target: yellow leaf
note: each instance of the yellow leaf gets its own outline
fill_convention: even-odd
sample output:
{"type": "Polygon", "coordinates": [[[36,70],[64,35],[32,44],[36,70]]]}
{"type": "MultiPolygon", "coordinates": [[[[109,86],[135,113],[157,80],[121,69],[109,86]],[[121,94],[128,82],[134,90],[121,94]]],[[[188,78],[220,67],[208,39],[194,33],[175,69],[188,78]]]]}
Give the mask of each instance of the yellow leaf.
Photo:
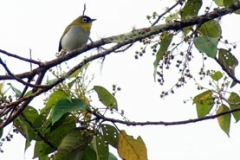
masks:
{"type": "MultiPolygon", "coordinates": [[[[231,116],[230,114],[226,114],[224,115],[223,115],[217,118],[218,120],[219,125],[224,132],[229,136],[230,125],[231,123],[230,124],[231,120],[231,116]]],[[[229,109],[226,105],[222,104],[221,107],[220,105],[217,111],[217,114],[219,114],[223,112],[229,111],[229,109]]]]}
{"type": "Polygon", "coordinates": [[[120,131],[119,135],[118,150],[119,155],[122,159],[129,160],[147,160],[147,152],[146,147],[141,137],[140,136],[136,139],[135,139],[131,136],[127,135],[125,131],[120,131]]]}

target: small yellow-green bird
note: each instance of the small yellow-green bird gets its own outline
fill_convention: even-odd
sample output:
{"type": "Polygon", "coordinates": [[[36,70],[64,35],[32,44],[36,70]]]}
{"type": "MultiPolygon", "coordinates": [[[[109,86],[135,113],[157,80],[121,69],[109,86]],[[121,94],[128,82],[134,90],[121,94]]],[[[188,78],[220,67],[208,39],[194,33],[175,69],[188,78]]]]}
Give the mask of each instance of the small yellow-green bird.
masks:
{"type": "Polygon", "coordinates": [[[82,46],[86,44],[89,38],[90,34],[91,26],[92,26],[92,22],[96,20],[97,19],[91,19],[90,17],[83,15],[84,16],[80,16],[74,20],[71,24],[68,25],[64,31],[59,43],[59,46],[58,51],[64,50],[65,52],[69,52],[82,46]]]}

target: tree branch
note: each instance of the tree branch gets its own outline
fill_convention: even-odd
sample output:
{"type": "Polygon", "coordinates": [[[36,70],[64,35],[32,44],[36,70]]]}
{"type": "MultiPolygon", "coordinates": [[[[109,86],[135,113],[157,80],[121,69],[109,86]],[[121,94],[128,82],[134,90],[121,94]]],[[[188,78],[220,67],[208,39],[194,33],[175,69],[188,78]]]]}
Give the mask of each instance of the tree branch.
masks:
{"type": "MultiPolygon", "coordinates": [[[[63,62],[71,59],[79,55],[84,52],[85,52],[94,48],[97,48],[106,44],[113,43],[125,42],[124,43],[125,45],[133,43],[153,35],[158,34],[164,31],[168,31],[172,30],[176,31],[182,29],[182,28],[194,25],[203,23],[213,19],[221,17],[225,15],[233,12],[239,9],[240,9],[240,4],[238,3],[225,8],[220,9],[216,9],[213,11],[203,15],[187,19],[183,21],[177,21],[162,25],[158,25],[146,28],[143,28],[135,30],[131,32],[114,36],[106,38],[93,42],[92,43],[78,49],[77,49],[51,61],[49,61],[45,63],[41,63],[39,62],[40,67],[35,68],[33,71],[21,73],[22,74],[16,74],[15,76],[22,79],[23,78],[27,78],[28,76],[37,74],[42,68],[44,68],[48,69],[57,65],[63,62]],[[122,38],[126,38],[127,39],[122,39],[122,38]]],[[[10,80],[14,79],[11,76],[7,75],[0,75],[0,80],[10,80]]],[[[0,53],[2,53],[7,52],[0,49],[0,53]]]]}
{"type": "Polygon", "coordinates": [[[111,118],[106,117],[93,112],[89,112],[91,113],[97,117],[97,118],[107,122],[123,124],[129,126],[139,126],[156,125],[172,126],[179,125],[183,125],[187,124],[194,123],[207,120],[214,119],[221,116],[228,114],[230,114],[234,112],[239,112],[240,110],[240,108],[235,108],[237,109],[234,109],[217,114],[209,116],[207,116],[200,118],[186,120],[180,121],[169,122],[161,121],[151,121],[143,122],[127,121],[111,118]]]}

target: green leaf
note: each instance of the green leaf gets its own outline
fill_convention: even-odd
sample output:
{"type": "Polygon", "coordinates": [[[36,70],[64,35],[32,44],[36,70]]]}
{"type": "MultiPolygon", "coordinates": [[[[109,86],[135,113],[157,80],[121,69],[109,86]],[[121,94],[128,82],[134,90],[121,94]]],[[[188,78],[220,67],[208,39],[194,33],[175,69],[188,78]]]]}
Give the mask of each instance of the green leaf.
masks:
{"type": "Polygon", "coordinates": [[[84,149],[88,146],[89,142],[92,140],[93,134],[94,133],[88,133],[84,132],[79,129],[74,129],[73,131],[66,135],[58,147],[58,152],[55,154],[54,159],[59,160],[80,160],[83,156],[84,149]]]}
{"type": "MultiPolygon", "coordinates": [[[[240,108],[240,104],[239,106],[240,102],[240,98],[238,94],[234,92],[231,92],[231,93],[228,99],[230,108],[233,109],[235,109],[240,108]]],[[[233,112],[232,114],[236,121],[237,123],[240,119],[240,111],[236,112],[233,112]]]]}
{"type": "Polygon", "coordinates": [[[223,6],[224,5],[224,1],[223,3],[224,0],[214,0],[215,3],[219,6],[223,6]]]}
{"type": "Polygon", "coordinates": [[[221,72],[219,71],[216,72],[211,75],[211,78],[216,81],[220,80],[222,77],[223,76],[221,72]]]}
{"type": "Polygon", "coordinates": [[[76,70],[71,74],[67,74],[65,75],[64,76],[70,79],[73,78],[77,78],[78,77],[80,73],[85,73],[83,71],[88,69],[86,68],[88,68],[90,63],[87,63],[85,64],[80,68],[76,70]]]}
{"type": "Polygon", "coordinates": [[[116,156],[110,152],[109,151],[109,155],[108,160],[118,160],[116,156]]]}
{"type": "Polygon", "coordinates": [[[201,8],[202,4],[202,0],[188,0],[185,4],[182,10],[180,11],[181,19],[185,19],[193,17],[197,15],[200,8],[201,8]]]}
{"type": "Polygon", "coordinates": [[[70,96],[65,92],[61,90],[57,90],[55,91],[50,95],[45,107],[41,110],[40,114],[36,120],[35,119],[34,125],[37,127],[43,126],[41,125],[44,124],[53,106],[61,99],[67,99],[65,98],[70,96]]]}
{"type": "Polygon", "coordinates": [[[98,136],[94,136],[91,142],[91,148],[93,148],[93,149],[96,153],[99,160],[107,160],[109,156],[109,151],[108,151],[109,149],[107,144],[106,146],[106,142],[105,144],[103,137],[99,132],[97,135],[98,136]]]}
{"type": "Polygon", "coordinates": [[[47,156],[49,155],[44,155],[46,156],[41,156],[40,155],[39,160],[51,160],[53,159],[49,159],[51,158],[47,156]]]}
{"type": "Polygon", "coordinates": [[[102,124],[101,127],[104,139],[106,141],[115,148],[117,148],[118,140],[118,135],[119,133],[117,129],[113,126],[106,124],[102,124]]]}
{"type": "Polygon", "coordinates": [[[79,99],[72,99],[70,100],[66,99],[62,99],[57,102],[57,104],[53,107],[52,116],[52,122],[53,124],[57,121],[66,113],[68,113],[74,111],[87,110],[89,108],[87,104],[83,100],[79,99]]]}
{"type": "Polygon", "coordinates": [[[69,78],[72,78],[77,77],[81,70],[82,69],[78,69],[70,75],[69,78]]]}
{"type": "Polygon", "coordinates": [[[43,107],[45,108],[41,110],[41,113],[46,111],[48,112],[51,108],[52,110],[52,108],[59,100],[69,97],[69,94],[68,94],[62,90],[58,90],[54,92],[50,95],[45,107],[43,107]]]}
{"type": "Polygon", "coordinates": [[[230,88],[232,88],[238,83],[236,81],[232,80],[232,82],[230,86],[230,88]]]}
{"type": "Polygon", "coordinates": [[[223,0],[224,4],[224,6],[229,6],[233,4],[238,2],[238,0],[223,0]]]}
{"type": "Polygon", "coordinates": [[[212,108],[214,103],[211,90],[206,90],[208,91],[203,92],[198,95],[194,97],[193,102],[195,105],[196,103],[196,107],[198,118],[201,118],[208,114],[212,108]]]}
{"type": "Polygon", "coordinates": [[[30,90],[26,92],[24,96],[25,97],[27,97],[31,95],[32,94],[32,90],[30,90]]]}
{"type": "Polygon", "coordinates": [[[221,36],[222,30],[221,32],[221,27],[217,21],[213,20],[209,21],[208,21],[202,24],[197,31],[203,36],[214,38],[219,38],[221,36]]]}
{"type": "Polygon", "coordinates": [[[24,137],[26,138],[25,145],[25,151],[30,145],[29,130],[32,128],[29,128],[27,124],[21,119],[19,118],[21,117],[16,117],[18,118],[14,119],[13,123],[16,128],[23,136],[24,137]]]}
{"type": "MultiPolygon", "coordinates": [[[[15,93],[16,97],[20,97],[22,93],[20,90],[13,86],[11,85],[13,84],[9,83],[8,84],[14,93],[15,93]]],[[[25,97],[30,96],[32,92],[31,90],[29,91],[27,91],[24,96],[25,97]]]]}
{"type": "MultiPolygon", "coordinates": [[[[70,116],[67,114],[66,113],[63,117],[52,126],[51,124],[51,120],[47,120],[39,129],[45,138],[45,139],[49,141],[53,146],[58,147],[64,137],[70,132],[74,129],[76,128],[76,124],[77,120],[75,116],[70,116]]],[[[49,145],[47,144],[43,141],[37,141],[35,145],[34,152],[34,158],[44,156],[49,154],[55,151],[55,148],[53,148],[49,145]]]]}
{"type": "MultiPolygon", "coordinates": [[[[238,2],[238,0],[222,0],[224,5],[225,7],[226,5],[226,7],[231,5],[239,3],[238,2]]],[[[240,14],[240,9],[237,10],[233,12],[236,14],[240,14]]]]}
{"type": "Polygon", "coordinates": [[[173,36],[173,34],[168,32],[163,32],[160,37],[160,47],[156,55],[156,58],[153,64],[154,66],[154,70],[153,77],[154,75],[154,80],[156,79],[157,67],[158,66],[160,59],[161,61],[168,48],[171,43],[173,36]]]}
{"type": "MultiPolygon", "coordinates": [[[[198,15],[198,13],[202,5],[202,0],[188,0],[185,4],[183,8],[180,12],[181,18],[183,20],[194,17],[197,15],[198,15]]],[[[184,35],[187,35],[191,30],[192,26],[187,26],[189,27],[184,27],[183,30],[184,35]]]]}
{"type": "MultiPolygon", "coordinates": [[[[230,114],[226,114],[224,115],[223,115],[217,118],[218,120],[219,125],[224,132],[229,136],[230,124],[231,120],[231,116],[230,114]]],[[[229,111],[229,109],[226,105],[222,104],[221,107],[220,105],[217,111],[217,114],[219,114],[223,112],[229,111]]]]}
{"type": "Polygon", "coordinates": [[[34,150],[34,154],[33,158],[41,157],[46,156],[51,153],[55,151],[56,150],[48,146],[49,145],[42,141],[36,141],[34,150]]]}
{"type": "Polygon", "coordinates": [[[217,45],[219,40],[218,36],[217,38],[213,38],[204,36],[201,36],[194,38],[194,44],[197,49],[201,52],[206,53],[207,56],[213,58],[216,56],[217,50],[217,45]]]}
{"type": "Polygon", "coordinates": [[[21,95],[21,91],[14,87],[14,85],[13,87],[11,83],[8,83],[8,84],[14,93],[15,93],[16,97],[20,97],[21,95]]]}
{"type": "Polygon", "coordinates": [[[47,154],[46,156],[40,156],[38,160],[51,160],[53,159],[50,159],[50,156],[49,158],[47,154]]]}
{"type": "Polygon", "coordinates": [[[96,92],[98,95],[99,99],[102,103],[103,104],[108,107],[114,109],[118,110],[117,101],[113,95],[107,90],[104,87],[100,86],[94,86],[93,88],[96,92]]]}
{"type": "Polygon", "coordinates": [[[75,84],[77,79],[75,79],[73,80],[67,84],[69,89],[71,89],[74,84],[75,84]]]}
{"type": "Polygon", "coordinates": [[[97,157],[96,153],[92,148],[88,146],[88,147],[85,148],[83,152],[83,156],[81,160],[98,160],[97,157]]]}
{"type": "Polygon", "coordinates": [[[28,106],[24,109],[23,113],[24,115],[28,120],[29,121],[32,123],[34,122],[36,118],[39,114],[37,110],[34,108],[30,106],[28,106]]]}
{"type": "Polygon", "coordinates": [[[237,0],[214,0],[214,1],[217,5],[221,7],[222,6],[229,6],[239,1],[237,0]]]}
{"type": "Polygon", "coordinates": [[[21,115],[13,121],[14,125],[19,132],[26,138],[25,146],[25,150],[30,146],[30,142],[33,140],[41,140],[41,139],[38,135],[36,131],[37,130],[37,126],[36,128],[33,123],[38,116],[39,115],[37,110],[34,108],[30,106],[28,106],[24,109],[23,114],[24,115],[21,115]]]}
{"type": "Polygon", "coordinates": [[[238,64],[238,61],[236,57],[228,51],[224,49],[219,49],[218,56],[219,63],[224,67],[231,76],[235,77],[235,69],[238,64]]]}

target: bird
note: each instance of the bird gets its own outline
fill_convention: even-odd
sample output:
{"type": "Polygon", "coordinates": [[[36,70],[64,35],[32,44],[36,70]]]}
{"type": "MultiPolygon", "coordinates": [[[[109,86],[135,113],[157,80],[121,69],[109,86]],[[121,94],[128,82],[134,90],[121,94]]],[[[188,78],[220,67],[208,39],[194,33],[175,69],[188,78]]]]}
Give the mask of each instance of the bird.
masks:
{"type": "Polygon", "coordinates": [[[58,50],[59,52],[63,50],[63,51],[68,52],[72,51],[86,44],[89,38],[90,34],[91,26],[92,26],[92,22],[96,20],[97,19],[91,19],[89,16],[83,15],[81,16],[80,16],[74,20],[67,26],[63,33],[63,34],[60,39],[59,46],[58,50]]]}

